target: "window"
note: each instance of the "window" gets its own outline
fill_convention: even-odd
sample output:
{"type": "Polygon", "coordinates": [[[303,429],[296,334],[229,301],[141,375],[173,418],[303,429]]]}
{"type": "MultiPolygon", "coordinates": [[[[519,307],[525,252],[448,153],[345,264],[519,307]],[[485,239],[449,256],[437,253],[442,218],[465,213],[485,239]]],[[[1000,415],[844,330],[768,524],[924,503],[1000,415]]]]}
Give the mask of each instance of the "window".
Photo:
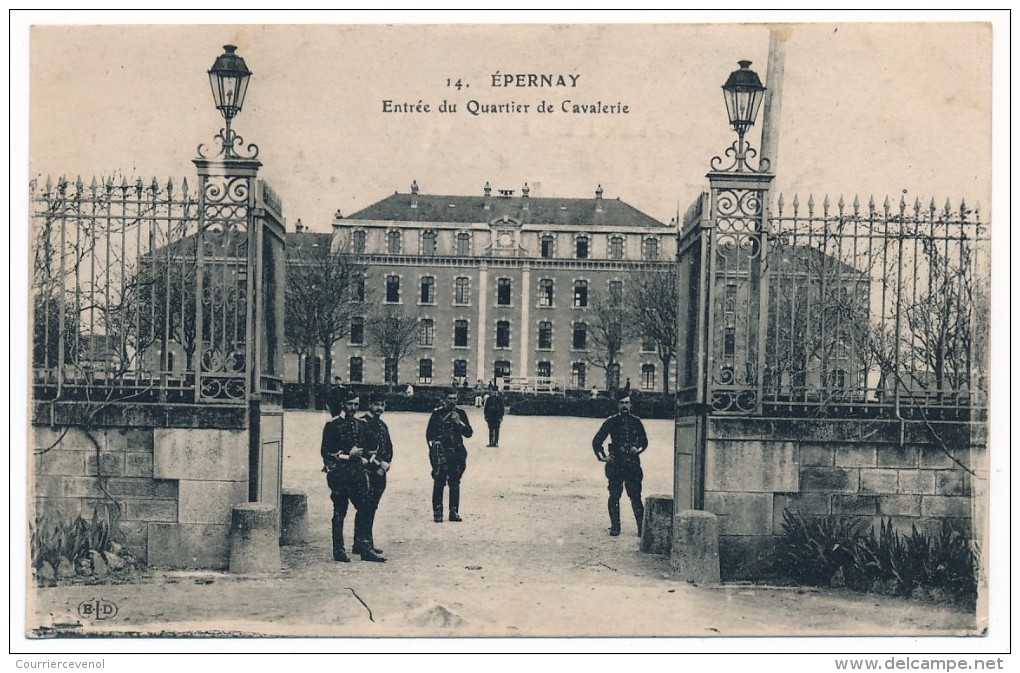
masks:
{"type": "Polygon", "coordinates": [[[643,336],[641,344],[641,352],[656,352],[656,345],[654,339],[648,336],[643,336]]]}
{"type": "Polygon", "coordinates": [[[658,239],[650,238],[643,241],[643,259],[650,261],[657,261],[659,257],[659,250],[658,239]]]}
{"type": "Polygon", "coordinates": [[[586,236],[576,237],[575,244],[575,255],[577,259],[587,259],[589,255],[589,241],[586,236]]]}
{"type": "Polygon", "coordinates": [[[457,254],[461,256],[469,256],[471,253],[471,241],[470,234],[461,232],[457,234],[456,245],[457,243],[457,254]]]}
{"type": "Polygon", "coordinates": [[[548,321],[543,321],[539,323],[538,342],[538,348],[544,350],[552,348],[552,322],[548,321]]]}
{"type": "Polygon", "coordinates": [[[365,252],[366,235],[364,231],[353,231],[352,242],[353,252],[357,254],[361,254],[365,252]]]}
{"type": "Polygon", "coordinates": [[[655,390],[655,365],[649,364],[641,365],[641,390],[655,390]]]}
{"type": "Polygon", "coordinates": [[[584,362],[573,362],[571,368],[571,385],[576,388],[586,388],[586,367],[584,362]]]}
{"type": "Polygon", "coordinates": [[[359,383],[363,382],[363,359],[360,357],[351,357],[349,363],[349,381],[352,383],[359,383]]]}
{"type": "Polygon", "coordinates": [[[391,385],[397,385],[398,371],[397,360],[394,358],[384,358],[384,376],[387,383],[391,385]]]}
{"type": "Polygon", "coordinates": [[[436,255],[437,250],[436,241],[436,233],[433,231],[425,231],[422,235],[422,255],[436,255]]]}
{"type": "Polygon", "coordinates": [[[507,278],[499,278],[497,281],[497,305],[503,306],[507,306],[511,305],[511,279],[507,278]]]}
{"type": "Polygon", "coordinates": [[[352,279],[350,291],[350,301],[353,303],[362,303],[365,299],[365,277],[359,275],[352,279]]]}
{"type": "Polygon", "coordinates": [[[537,364],[537,376],[540,377],[547,378],[551,377],[551,363],[548,361],[539,361],[537,364]]]}
{"type": "Polygon", "coordinates": [[[468,347],[468,321],[461,319],[454,322],[454,347],[468,347]]]}
{"type": "Polygon", "coordinates": [[[455,281],[455,292],[454,303],[460,305],[465,305],[469,303],[470,295],[470,285],[469,278],[465,277],[457,277],[455,281]]]}
{"type": "Polygon", "coordinates": [[[433,375],[433,363],[431,359],[419,359],[418,384],[431,384],[433,375]]]}
{"type": "Polygon", "coordinates": [[[421,279],[420,296],[420,304],[435,304],[435,277],[424,277],[421,279]]]}
{"type": "Polygon", "coordinates": [[[620,236],[614,236],[610,238],[609,245],[609,249],[610,259],[615,260],[621,260],[623,257],[623,238],[620,236]]]}
{"type": "Polygon", "coordinates": [[[493,368],[494,378],[499,379],[511,376],[511,365],[509,361],[503,360],[495,360],[493,368]]]}
{"type": "Polygon", "coordinates": [[[457,379],[467,379],[467,361],[462,359],[458,359],[453,361],[453,377],[457,379]]]}
{"type": "Polygon", "coordinates": [[[496,337],[496,348],[510,348],[510,325],[509,321],[502,320],[497,322],[496,337]]]}
{"type": "Polygon", "coordinates": [[[838,389],[842,389],[846,388],[847,384],[846,377],[846,371],[842,369],[836,369],[833,374],[833,387],[838,389]]]}
{"type": "Polygon", "coordinates": [[[350,333],[349,338],[350,344],[355,345],[360,345],[364,343],[364,318],[359,316],[351,317],[350,333]]]}
{"type": "Polygon", "coordinates": [[[421,319],[419,323],[419,346],[434,346],[434,321],[431,319],[421,319]]]}
{"type": "Polygon", "coordinates": [[[400,254],[401,250],[401,232],[394,230],[387,233],[387,254],[400,254]]]}
{"type": "Polygon", "coordinates": [[[539,306],[544,307],[553,307],[553,279],[541,279],[539,282],[539,306]]]}
{"type": "Polygon", "coordinates": [[[397,276],[388,276],[386,280],[386,303],[399,303],[400,299],[400,278],[397,276]]]}
{"type": "Polygon", "coordinates": [[[609,281],[609,306],[616,308],[622,307],[623,297],[623,281],[609,281]]]}
{"type": "Polygon", "coordinates": [[[542,258],[552,258],[554,253],[554,237],[551,235],[542,235],[540,242],[540,254],[542,258]]]}
{"type": "Polygon", "coordinates": [[[573,307],[586,307],[588,304],[588,282],[585,280],[576,280],[574,283],[573,307]]]}
{"type": "Polygon", "coordinates": [[[588,346],[586,345],[587,337],[587,327],[584,322],[574,323],[572,339],[572,348],[577,349],[584,349],[588,346]]]}

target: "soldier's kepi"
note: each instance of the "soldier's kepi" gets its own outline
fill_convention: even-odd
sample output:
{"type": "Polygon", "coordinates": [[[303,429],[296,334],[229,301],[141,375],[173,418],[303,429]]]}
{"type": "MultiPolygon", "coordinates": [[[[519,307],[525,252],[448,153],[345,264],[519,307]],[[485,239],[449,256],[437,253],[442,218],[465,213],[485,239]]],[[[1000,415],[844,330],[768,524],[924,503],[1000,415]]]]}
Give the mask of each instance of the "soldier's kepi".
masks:
{"type": "Polygon", "coordinates": [[[608,507],[610,522],[610,535],[618,536],[621,530],[620,515],[620,498],[625,488],[631,503],[639,537],[642,530],[644,510],[641,493],[643,475],[639,456],[647,449],[647,437],[642,421],[631,413],[631,399],[628,391],[618,397],[618,412],[606,419],[592,440],[592,448],[597,459],[604,463],[609,492],[608,507]],[[610,441],[608,455],[602,445],[608,437],[610,441]]]}

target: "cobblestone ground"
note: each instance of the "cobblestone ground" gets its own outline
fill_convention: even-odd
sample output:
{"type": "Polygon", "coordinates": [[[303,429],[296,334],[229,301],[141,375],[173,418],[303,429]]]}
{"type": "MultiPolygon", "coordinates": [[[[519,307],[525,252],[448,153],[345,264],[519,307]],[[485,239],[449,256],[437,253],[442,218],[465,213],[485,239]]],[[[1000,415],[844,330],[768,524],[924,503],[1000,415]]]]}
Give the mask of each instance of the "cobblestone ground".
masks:
{"type": "MultiPolygon", "coordinates": [[[[696,587],[668,580],[666,558],[639,553],[635,526],[625,497],[623,536],[608,537],[605,478],[589,447],[598,419],[506,417],[499,448],[485,448],[487,434],[480,410],[468,409],[476,435],[468,441],[469,459],[462,489],[462,523],[432,522],[424,414],[392,413],[385,416],[395,440],[394,464],[376,523],[376,542],[390,562],[335,564],[330,555],[330,502],[318,452],[324,413],[288,412],[285,433],[285,486],[308,492],[310,538],[307,544],[283,549],[284,569],[270,576],[255,577],[203,571],[149,571],[124,584],[36,589],[28,626],[78,621],[75,607],[83,600],[102,598],[118,604],[118,616],[103,622],[86,622],[74,631],[101,634],[235,634],[356,636],[640,636],[930,635],[975,633],[973,615],[945,606],[839,591],[751,586],[696,587]]],[[[672,493],[672,422],[646,421],[651,448],[643,455],[645,494],[672,493]]]]}

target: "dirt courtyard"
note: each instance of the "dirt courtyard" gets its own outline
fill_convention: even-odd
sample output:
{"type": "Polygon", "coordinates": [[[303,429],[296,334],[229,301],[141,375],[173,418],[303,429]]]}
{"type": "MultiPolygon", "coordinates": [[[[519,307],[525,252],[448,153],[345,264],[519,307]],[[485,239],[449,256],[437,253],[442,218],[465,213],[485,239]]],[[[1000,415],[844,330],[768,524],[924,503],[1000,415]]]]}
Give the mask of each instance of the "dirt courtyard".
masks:
{"type": "MultiPolygon", "coordinates": [[[[426,414],[390,413],[384,416],[394,438],[395,458],[375,526],[376,543],[390,560],[386,563],[334,563],[330,553],[330,502],[318,452],[325,413],[291,412],[286,413],[284,485],[308,493],[310,541],[304,545],[282,548],[283,569],[268,576],[239,576],[223,572],[150,570],[134,575],[129,582],[28,589],[27,628],[80,621],[73,633],[116,634],[242,634],[345,637],[684,636],[893,635],[975,634],[974,615],[947,606],[839,591],[751,586],[696,587],[667,578],[667,558],[640,553],[629,502],[623,500],[623,535],[609,537],[605,477],[589,446],[599,419],[507,416],[499,448],[485,448],[487,433],[480,409],[468,409],[475,436],[466,442],[470,453],[462,488],[461,523],[433,523],[430,503],[431,483],[424,434],[426,414]],[[102,621],[80,620],[77,605],[97,598],[118,606],[116,617],[102,621]]],[[[643,456],[644,495],[672,492],[672,421],[647,420],[650,447],[643,456]]],[[[354,519],[347,520],[348,545],[354,519]]]]}

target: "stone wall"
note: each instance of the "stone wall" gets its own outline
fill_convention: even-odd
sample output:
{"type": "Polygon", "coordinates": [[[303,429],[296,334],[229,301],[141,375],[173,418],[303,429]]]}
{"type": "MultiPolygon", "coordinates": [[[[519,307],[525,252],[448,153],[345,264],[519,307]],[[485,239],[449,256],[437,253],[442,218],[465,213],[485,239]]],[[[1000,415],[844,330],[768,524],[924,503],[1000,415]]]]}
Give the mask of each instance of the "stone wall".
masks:
{"type": "Polygon", "coordinates": [[[30,495],[35,512],[66,520],[78,514],[89,517],[96,506],[112,513],[129,551],[152,566],[183,568],[226,568],[229,560],[229,531],[232,506],[248,501],[248,436],[246,407],[219,407],[212,405],[144,405],[61,402],[38,403],[34,406],[30,495]]]}
{"type": "Polygon", "coordinates": [[[704,462],[704,508],[719,517],[720,551],[723,579],[753,578],[764,573],[777,536],[781,534],[784,509],[807,515],[842,515],[859,517],[874,525],[888,518],[897,530],[908,534],[913,526],[926,531],[938,530],[944,521],[978,536],[983,536],[987,474],[985,427],[983,423],[868,420],[765,419],[759,418],[708,417],[704,462]],[[933,431],[949,450],[948,454],[934,438],[933,431]],[[962,465],[976,472],[975,478],[962,465]]]}

